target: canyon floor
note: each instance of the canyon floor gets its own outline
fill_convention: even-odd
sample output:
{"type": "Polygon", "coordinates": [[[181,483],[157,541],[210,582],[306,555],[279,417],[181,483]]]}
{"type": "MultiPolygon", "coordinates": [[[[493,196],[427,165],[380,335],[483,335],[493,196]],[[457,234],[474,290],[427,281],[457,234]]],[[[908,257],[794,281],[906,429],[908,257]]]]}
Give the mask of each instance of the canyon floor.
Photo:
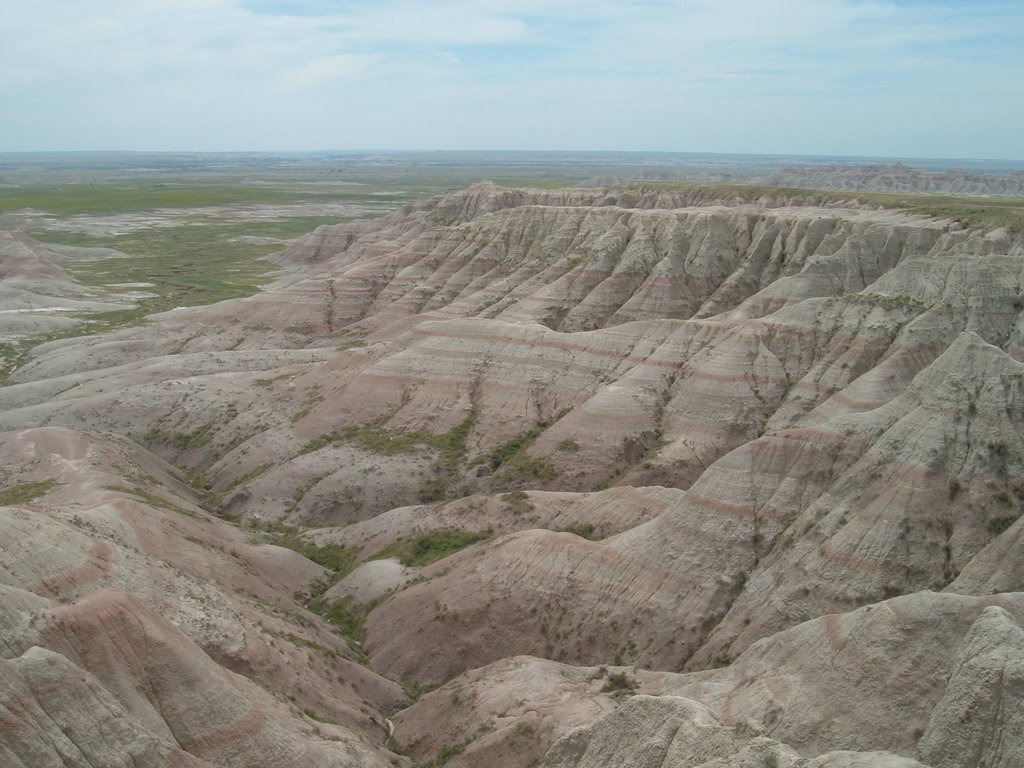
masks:
{"type": "Polygon", "coordinates": [[[1024,763],[1024,212],[1020,199],[900,199],[857,190],[827,192],[649,180],[617,186],[555,186],[621,170],[586,166],[544,172],[545,189],[477,182],[453,191],[394,186],[312,203],[293,187],[241,208],[220,183],[167,209],[63,211],[52,204],[8,211],[0,238],[0,316],[9,367],[0,409],[0,766],[469,766],[575,768],[1016,768],[1024,763]],[[204,280],[179,286],[167,254],[185,241],[204,280]],[[160,251],[143,264],[134,239],[159,231],[160,251]]]}

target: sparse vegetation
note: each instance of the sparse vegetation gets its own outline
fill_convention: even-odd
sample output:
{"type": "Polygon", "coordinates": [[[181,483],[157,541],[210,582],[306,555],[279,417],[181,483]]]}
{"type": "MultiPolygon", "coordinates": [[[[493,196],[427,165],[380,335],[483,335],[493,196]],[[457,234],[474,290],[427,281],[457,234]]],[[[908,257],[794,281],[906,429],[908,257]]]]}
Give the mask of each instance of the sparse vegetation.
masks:
{"type": "Polygon", "coordinates": [[[437,683],[426,683],[422,684],[411,682],[403,682],[402,686],[410,702],[416,702],[425,695],[437,689],[441,685],[437,683]]]}
{"type": "Polygon", "coordinates": [[[557,532],[567,532],[589,540],[597,540],[601,538],[597,533],[594,525],[590,523],[574,523],[567,526],[551,529],[557,532]]]}
{"type": "Polygon", "coordinates": [[[287,526],[275,526],[275,543],[293,550],[326,569],[330,572],[325,578],[313,585],[310,594],[297,594],[295,599],[305,603],[308,610],[318,614],[333,626],[337,632],[348,640],[361,644],[365,633],[365,618],[374,605],[359,605],[348,597],[338,600],[329,600],[324,597],[325,592],[353,569],[358,562],[358,549],[335,544],[318,544],[302,536],[298,528],[287,526]]]}
{"type": "Polygon", "coordinates": [[[514,732],[514,735],[518,737],[528,737],[533,735],[536,731],[536,726],[531,723],[521,722],[516,725],[514,732]]]}
{"type": "Polygon", "coordinates": [[[454,529],[441,529],[417,536],[398,540],[369,558],[373,559],[396,558],[406,567],[419,567],[427,565],[457,552],[471,545],[490,538],[493,534],[490,530],[478,532],[467,532],[454,529]]]}
{"type": "Polygon", "coordinates": [[[351,571],[357,563],[358,550],[338,544],[317,544],[306,538],[302,537],[298,529],[284,526],[274,541],[275,544],[291,549],[332,572],[329,582],[332,584],[351,571]]]}
{"type": "Polygon", "coordinates": [[[430,765],[433,768],[441,768],[445,765],[453,758],[461,754],[470,741],[466,741],[453,744],[443,744],[439,749],[437,755],[430,765]]]}
{"type": "Polygon", "coordinates": [[[185,515],[197,519],[202,519],[201,516],[190,510],[165,499],[158,495],[139,487],[132,487],[112,485],[113,486],[104,486],[104,489],[132,496],[145,502],[151,506],[185,515]]]}
{"type": "Polygon", "coordinates": [[[50,479],[41,481],[25,483],[12,486],[0,490],[0,506],[6,506],[30,502],[44,495],[57,484],[55,479],[50,479]]]}
{"type": "Polygon", "coordinates": [[[989,533],[993,536],[998,536],[1010,528],[1019,518],[1019,514],[1002,514],[989,519],[987,526],[989,533]]]}
{"type": "Polygon", "coordinates": [[[558,477],[558,471],[551,462],[543,458],[533,458],[520,454],[511,459],[503,465],[502,470],[494,475],[494,482],[500,485],[505,485],[531,483],[544,484],[550,483],[558,477]]]}
{"type": "Polygon", "coordinates": [[[544,429],[539,425],[519,434],[483,457],[480,461],[489,465],[492,471],[496,471],[506,463],[521,456],[525,450],[530,447],[544,429]]]}
{"type": "Polygon", "coordinates": [[[348,640],[361,644],[365,638],[365,621],[370,609],[355,603],[349,596],[339,600],[327,600],[321,594],[310,599],[307,604],[307,608],[311,611],[318,614],[331,624],[339,634],[348,640]]]}
{"type": "Polygon", "coordinates": [[[609,474],[606,478],[595,485],[592,490],[596,492],[606,490],[616,484],[626,473],[628,471],[628,467],[620,467],[609,474]]]}
{"type": "Polygon", "coordinates": [[[723,668],[731,665],[733,660],[731,655],[726,649],[720,649],[712,659],[709,666],[713,669],[723,668]]]}
{"type": "Polygon", "coordinates": [[[436,436],[424,430],[390,430],[385,428],[381,422],[363,425],[352,425],[318,436],[300,449],[297,455],[305,455],[336,442],[349,441],[372,453],[388,456],[418,450],[424,447],[432,447],[440,451],[443,468],[455,468],[465,451],[465,440],[476,419],[476,412],[472,410],[460,424],[448,432],[436,436]]]}
{"type": "Polygon", "coordinates": [[[261,377],[254,380],[253,382],[254,386],[267,387],[278,381],[290,378],[293,374],[289,372],[270,377],[261,377]]]}
{"type": "Polygon", "coordinates": [[[529,430],[522,432],[489,453],[474,460],[473,465],[486,464],[494,473],[491,480],[498,486],[511,486],[529,484],[543,485],[551,482],[558,477],[558,470],[547,458],[534,458],[526,455],[527,450],[548,425],[542,422],[529,430]]]}
{"type": "Polygon", "coordinates": [[[429,445],[433,436],[424,431],[387,430],[378,425],[347,426],[339,430],[321,435],[309,442],[301,448],[298,455],[305,455],[337,442],[351,441],[370,452],[388,456],[416,450],[422,446],[429,445]]]}
{"type": "Polygon", "coordinates": [[[616,673],[607,673],[607,678],[605,683],[601,690],[602,693],[606,693],[614,695],[630,695],[634,693],[638,687],[638,682],[624,672],[618,672],[616,673]]]}
{"type": "Polygon", "coordinates": [[[441,501],[446,497],[449,485],[449,478],[443,474],[426,481],[420,489],[418,494],[418,498],[421,503],[428,504],[441,501]]]}
{"type": "Polygon", "coordinates": [[[181,451],[189,450],[202,447],[209,443],[217,426],[217,422],[212,421],[203,424],[190,431],[173,433],[165,432],[155,428],[148,431],[143,439],[146,443],[170,445],[181,451]]]}
{"type": "Polygon", "coordinates": [[[529,514],[535,511],[535,507],[526,492],[522,490],[517,490],[504,494],[501,498],[505,505],[506,511],[513,515],[519,516],[529,514]]]}

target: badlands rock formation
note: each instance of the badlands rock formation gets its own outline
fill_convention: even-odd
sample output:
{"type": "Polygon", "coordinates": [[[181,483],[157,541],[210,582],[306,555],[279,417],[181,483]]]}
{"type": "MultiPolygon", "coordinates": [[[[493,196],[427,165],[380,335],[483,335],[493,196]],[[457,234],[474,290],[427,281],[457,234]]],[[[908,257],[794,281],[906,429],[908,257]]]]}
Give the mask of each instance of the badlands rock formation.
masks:
{"type": "Polygon", "coordinates": [[[145,327],[43,345],[0,393],[4,487],[25,491],[0,512],[1,633],[6,761],[13,765],[152,763],[178,765],[366,765],[609,766],[994,767],[1024,765],[1020,666],[1024,594],[1024,244],[1004,231],[979,232],[901,212],[772,195],[750,202],[691,193],[621,189],[510,190],[483,183],[378,220],[321,227],[277,256],[286,276],[257,297],[158,315],[145,327]]]}
{"type": "Polygon", "coordinates": [[[13,233],[0,230],[0,342],[8,342],[36,333],[66,329],[81,324],[81,320],[68,316],[70,312],[98,311],[123,308],[125,304],[113,302],[110,297],[98,290],[88,288],[74,281],[60,265],[63,259],[106,249],[94,249],[47,245],[21,233],[13,233]]]}

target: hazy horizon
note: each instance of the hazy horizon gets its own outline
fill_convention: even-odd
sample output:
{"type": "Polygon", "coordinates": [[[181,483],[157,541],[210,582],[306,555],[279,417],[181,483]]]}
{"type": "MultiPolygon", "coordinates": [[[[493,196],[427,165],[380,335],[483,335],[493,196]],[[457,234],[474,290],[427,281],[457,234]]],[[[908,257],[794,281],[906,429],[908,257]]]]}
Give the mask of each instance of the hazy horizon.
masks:
{"type": "Polygon", "coordinates": [[[793,0],[769,5],[746,0],[716,2],[537,0],[339,2],[335,0],[111,0],[69,6],[56,0],[7,8],[8,29],[19,31],[0,52],[5,119],[0,131],[0,151],[281,152],[397,151],[555,151],[736,154],[791,156],[1024,160],[1020,131],[1024,124],[1024,6],[1005,0],[966,3],[949,0],[793,0]]]}
{"type": "Polygon", "coordinates": [[[467,149],[330,148],[253,150],[245,149],[216,150],[196,149],[168,150],[131,150],[106,148],[83,150],[38,150],[0,151],[0,170],[12,171],[12,164],[22,167],[36,159],[38,166],[56,169],[62,159],[69,168],[84,168],[105,158],[116,167],[144,168],[147,160],[172,160],[190,158],[212,162],[219,158],[229,163],[243,164],[247,158],[258,164],[277,159],[285,160],[302,158],[317,161],[314,165],[355,163],[370,165],[394,160],[411,167],[445,158],[455,164],[477,162],[497,166],[505,165],[529,167],[570,164],[613,168],[628,167],[667,170],[701,167],[717,170],[755,166],[778,168],[834,164],[856,166],[901,164],[926,171],[961,170],[979,172],[1024,172],[1024,160],[990,157],[932,157],[792,154],[776,153],[741,153],[556,149],[551,150],[467,149]]]}

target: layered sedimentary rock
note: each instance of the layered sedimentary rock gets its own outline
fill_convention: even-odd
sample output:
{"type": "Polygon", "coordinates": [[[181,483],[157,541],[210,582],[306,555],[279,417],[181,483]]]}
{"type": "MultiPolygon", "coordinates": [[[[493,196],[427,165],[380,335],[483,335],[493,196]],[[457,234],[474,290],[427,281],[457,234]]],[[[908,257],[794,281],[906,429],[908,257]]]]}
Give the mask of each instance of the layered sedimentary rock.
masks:
{"type": "Polygon", "coordinates": [[[387,734],[383,713],[405,697],[399,686],[361,667],[356,653],[313,616],[298,614],[293,595],[324,575],[321,567],[284,548],[251,543],[248,535],[208,515],[194,503],[195,493],[182,482],[176,470],[132,443],[110,435],[44,428],[2,435],[5,488],[37,483],[53,486],[37,499],[0,508],[0,581],[4,595],[0,607],[5,674],[4,742],[12,765],[80,764],[115,765],[133,755],[137,761],[173,765],[292,765],[305,754],[326,765],[387,765],[382,746],[387,734]],[[268,690],[295,704],[280,703],[268,690]]]}
{"type": "MultiPolygon", "coordinates": [[[[1005,231],[983,233],[901,212],[767,195],[753,203],[689,193],[633,189],[507,190],[484,183],[376,221],[319,228],[278,257],[288,270],[275,286],[252,298],[154,316],[150,326],[41,346],[0,395],[6,486],[53,480],[44,497],[3,510],[0,579],[21,609],[1,626],[11,689],[35,691],[47,658],[88,697],[112,697],[127,719],[108,739],[164,762],[231,764],[237,734],[284,745],[256,751],[283,762],[308,749],[330,762],[391,760],[384,741],[416,760],[489,765],[612,766],[628,751],[643,765],[958,766],[966,753],[1009,767],[1019,756],[1017,673],[1024,491],[1024,245],[1005,231]],[[201,677],[226,720],[192,719],[174,709],[181,690],[145,664],[120,669],[118,659],[141,649],[201,677]],[[329,571],[271,542],[269,530],[301,550],[345,555],[329,571]],[[441,687],[391,718],[404,696],[399,684],[441,687]],[[105,657],[79,644],[86,635],[132,650],[105,657]],[[303,605],[315,607],[349,634],[345,640],[303,605]],[[252,684],[295,700],[294,708],[264,697],[252,684]]],[[[36,718],[25,743],[73,726],[36,718]]]]}

